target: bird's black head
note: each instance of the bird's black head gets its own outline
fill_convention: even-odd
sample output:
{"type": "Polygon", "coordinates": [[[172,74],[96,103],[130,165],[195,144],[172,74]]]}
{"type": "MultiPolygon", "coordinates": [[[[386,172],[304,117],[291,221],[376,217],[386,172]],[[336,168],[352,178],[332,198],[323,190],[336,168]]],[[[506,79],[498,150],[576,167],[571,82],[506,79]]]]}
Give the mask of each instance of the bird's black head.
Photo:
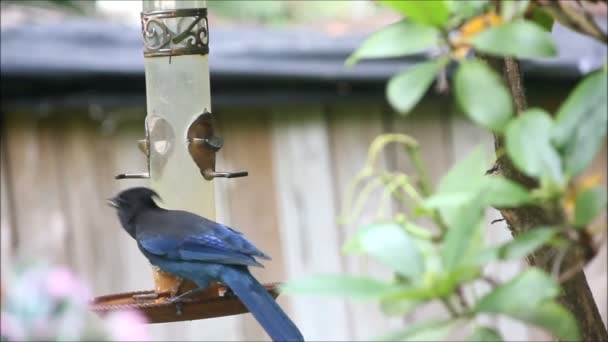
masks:
{"type": "Polygon", "coordinates": [[[123,191],[113,198],[107,200],[108,204],[117,209],[118,216],[123,227],[133,238],[135,234],[135,219],[142,211],[158,209],[158,205],[153,200],[154,196],[160,200],[160,196],[154,191],[148,188],[142,187],[135,187],[123,191]]]}

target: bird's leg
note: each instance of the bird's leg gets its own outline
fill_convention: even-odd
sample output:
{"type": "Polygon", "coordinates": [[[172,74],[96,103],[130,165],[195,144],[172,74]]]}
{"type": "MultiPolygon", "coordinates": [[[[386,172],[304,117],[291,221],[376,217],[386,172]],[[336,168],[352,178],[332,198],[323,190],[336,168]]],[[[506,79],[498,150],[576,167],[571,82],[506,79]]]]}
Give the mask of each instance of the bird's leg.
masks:
{"type": "Polygon", "coordinates": [[[184,279],[180,277],[175,277],[178,279],[176,284],[170,291],[170,296],[171,298],[176,297],[179,292],[180,288],[182,285],[184,281],[184,279]]]}
{"type": "Polygon", "coordinates": [[[174,296],[168,299],[169,302],[176,305],[176,312],[177,316],[181,316],[182,312],[182,307],[183,301],[184,299],[202,291],[206,289],[204,288],[200,287],[188,291],[178,296],[174,296]]]}
{"type": "Polygon", "coordinates": [[[182,302],[185,298],[190,297],[206,289],[206,288],[199,287],[188,291],[184,293],[179,295],[180,296],[175,296],[171,298],[169,298],[169,302],[172,303],[177,303],[182,302]]]}
{"type": "Polygon", "coordinates": [[[174,296],[168,300],[170,301],[168,302],[175,304],[176,306],[176,314],[181,317],[182,312],[182,308],[183,300],[196,294],[204,290],[206,288],[202,288],[200,287],[188,291],[178,296],[174,296]]]}
{"type": "Polygon", "coordinates": [[[176,307],[176,314],[177,316],[181,316],[182,314],[182,302],[177,302],[175,303],[176,307]]]}
{"type": "Polygon", "coordinates": [[[236,295],[231,288],[225,285],[224,285],[226,289],[224,293],[224,297],[236,297],[236,295]]]}

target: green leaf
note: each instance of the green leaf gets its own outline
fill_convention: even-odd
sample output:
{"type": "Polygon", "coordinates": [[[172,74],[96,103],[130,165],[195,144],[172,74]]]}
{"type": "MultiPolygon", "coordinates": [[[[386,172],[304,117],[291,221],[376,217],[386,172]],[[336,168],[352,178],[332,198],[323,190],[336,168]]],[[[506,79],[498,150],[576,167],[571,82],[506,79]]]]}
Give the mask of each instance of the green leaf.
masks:
{"type": "Polygon", "coordinates": [[[497,260],[507,260],[520,259],[527,256],[545,244],[549,242],[557,235],[558,231],[556,228],[550,227],[534,227],[523,233],[518,235],[511,240],[501,245],[488,248],[477,255],[476,259],[479,264],[485,264],[497,260]]]}
{"type": "Polygon", "coordinates": [[[507,314],[514,318],[533,325],[543,328],[547,330],[556,336],[562,341],[580,341],[581,339],[577,322],[573,315],[562,306],[552,301],[547,301],[526,310],[520,310],[507,314]]]}
{"type": "Polygon", "coordinates": [[[518,259],[527,256],[546,243],[554,237],[559,231],[555,228],[549,228],[538,227],[536,228],[532,228],[526,232],[519,235],[510,241],[501,246],[498,250],[498,255],[499,259],[504,260],[518,259]]]}
{"type": "Polygon", "coordinates": [[[397,224],[393,223],[387,223],[383,224],[373,224],[361,229],[347,245],[358,246],[361,250],[402,275],[410,279],[414,279],[424,272],[424,260],[421,255],[417,244],[403,228],[397,224]]]}
{"type": "Polygon", "coordinates": [[[546,57],[555,56],[557,52],[555,45],[549,33],[545,31],[542,27],[532,22],[523,20],[517,20],[510,23],[494,27],[480,33],[472,39],[472,44],[476,50],[490,54],[502,56],[525,57],[546,57]]]}
{"type": "Polygon", "coordinates": [[[433,209],[445,207],[457,207],[463,204],[472,201],[477,196],[476,189],[471,189],[471,191],[464,191],[444,193],[437,193],[425,199],[423,202],[424,207],[433,209]]]}
{"type": "Polygon", "coordinates": [[[598,71],[587,76],[584,80],[580,82],[562,105],[557,113],[553,133],[553,142],[562,151],[566,172],[570,175],[575,175],[581,172],[590,164],[594,157],[601,148],[607,133],[608,117],[608,71],[598,71]]]}
{"type": "Polygon", "coordinates": [[[281,288],[281,292],[292,294],[329,296],[344,297],[363,300],[376,300],[384,298],[393,294],[401,288],[398,286],[381,282],[371,278],[334,274],[320,274],[294,280],[289,282],[281,288]]]}
{"type": "Polygon", "coordinates": [[[447,271],[454,269],[459,266],[473,254],[477,253],[480,246],[480,235],[483,218],[483,211],[479,204],[473,201],[457,208],[451,215],[453,215],[452,220],[446,235],[442,251],[442,261],[447,271]]]}
{"type": "Polygon", "coordinates": [[[457,71],[454,83],[456,99],[463,110],[473,121],[483,126],[501,133],[505,126],[511,118],[513,111],[513,107],[510,95],[499,76],[488,66],[484,62],[477,60],[462,62],[457,71]]]}
{"type": "Polygon", "coordinates": [[[417,239],[423,239],[427,240],[432,238],[433,234],[430,232],[428,228],[422,227],[409,221],[407,221],[402,224],[404,229],[413,237],[417,239]]]}
{"type": "Polygon", "coordinates": [[[549,32],[553,31],[552,30],[553,25],[554,21],[553,17],[542,9],[537,7],[533,11],[531,20],[541,27],[545,30],[549,32]]]}
{"type": "Polygon", "coordinates": [[[453,327],[456,325],[457,321],[451,320],[446,320],[442,321],[428,321],[415,323],[403,329],[383,336],[373,340],[377,341],[439,341],[443,340],[453,327]]]}
{"type": "Polygon", "coordinates": [[[516,1],[504,1],[500,3],[500,7],[501,15],[502,19],[506,22],[511,21],[516,18],[521,18],[527,9],[529,4],[529,0],[518,0],[516,1]]]}
{"type": "Polygon", "coordinates": [[[388,101],[397,112],[404,114],[410,111],[419,101],[429,88],[442,64],[438,60],[421,63],[398,74],[390,79],[388,83],[386,93],[388,101]]]}
{"type": "Polygon", "coordinates": [[[395,9],[413,21],[421,24],[434,26],[437,27],[443,27],[449,19],[450,11],[448,0],[428,0],[406,1],[380,0],[380,2],[395,9]]]}
{"type": "Polygon", "coordinates": [[[452,4],[452,12],[458,16],[463,19],[468,19],[481,14],[484,10],[488,2],[487,0],[469,0],[465,1],[452,1],[451,6],[452,4]]]}
{"type": "Polygon", "coordinates": [[[479,300],[475,307],[475,311],[480,312],[500,313],[510,315],[531,309],[545,301],[557,297],[560,291],[559,285],[549,276],[541,270],[534,268],[530,268],[509,281],[500,285],[479,300]]]}
{"type": "Polygon", "coordinates": [[[482,190],[483,204],[499,208],[503,208],[514,207],[530,203],[533,199],[527,189],[520,184],[500,176],[489,176],[484,179],[485,183],[482,190]]]}
{"type": "Polygon", "coordinates": [[[483,150],[478,146],[463,159],[453,166],[441,180],[437,189],[437,193],[428,199],[423,205],[437,206],[441,216],[448,227],[445,242],[442,247],[441,256],[442,263],[447,271],[453,270],[465,260],[475,253],[481,241],[481,224],[483,216],[483,212],[479,198],[480,189],[484,183],[484,172],[486,165],[483,150]]]}
{"type": "Polygon", "coordinates": [[[467,262],[462,265],[458,266],[451,270],[447,272],[447,275],[442,278],[435,286],[439,288],[438,293],[444,298],[448,296],[453,295],[457,285],[467,283],[479,277],[480,275],[480,266],[472,263],[473,260],[468,259],[467,262]]]}
{"type": "Polygon", "coordinates": [[[441,216],[443,217],[447,225],[450,226],[456,221],[456,217],[462,213],[459,206],[465,205],[478,197],[478,190],[483,185],[486,166],[486,160],[482,148],[478,146],[464,158],[456,163],[442,178],[439,183],[436,194],[429,198],[427,202],[423,202],[423,206],[426,204],[439,207],[441,216]]]}
{"type": "Polygon", "coordinates": [[[423,301],[438,297],[436,289],[426,286],[408,286],[402,285],[382,298],[385,300],[396,301],[423,301]]]}
{"type": "Polygon", "coordinates": [[[484,157],[481,150],[477,149],[464,159],[453,167],[440,182],[437,192],[424,200],[422,205],[428,208],[455,207],[471,201],[475,199],[480,200],[482,205],[486,206],[505,207],[512,207],[527,204],[532,202],[532,197],[528,190],[520,184],[500,176],[486,176],[484,172],[486,166],[484,157]]]}
{"type": "Polygon", "coordinates": [[[474,342],[502,342],[503,340],[499,332],[493,328],[485,327],[481,327],[477,326],[467,341],[474,342]]]}
{"type": "Polygon", "coordinates": [[[559,155],[550,142],[553,126],[553,122],[550,116],[544,110],[533,108],[523,113],[515,119],[510,122],[506,130],[506,147],[508,155],[518,169],[530,176],[549,179],[558,184],[563,184],[564,177],[563,176],[561,162],[559,155]]]}
{"type": "Polygon", "coordinates": [[[389,299],[381,301],[381,309],[384,314],[388,316],[402,316],[410,312],[418,306],[422,302],[418,300],[400,300],[389,299]]]}
{"type": "Polygon", "coordinates": [[[437,188],[437,193],[451,193],[468,192],[472,188],[478,188],[483,185],[485,171],[487,166],[484,152],[481,146],[477,146],[462,159],[457,162],[441,179],[437,188]]]}
{"type": "Polygon", "coordinates": [[[588,189],[577,194],[575,208],[575,226],[580,227],[585,227],[591,223],[594,218],[606,208],[607,202],[607,190],[603,187],[593,187],[595,188],[588,189]]]}
{"type": "Polygon", "coordinates": [[[407,20],[403,20],[389,25],[374,33],[346,60],[346,65],[352,66],[361,59],[396,57],[420,53],[438,44],[439,40],[439,31],[435,28],[418,24],[407,20]]]}

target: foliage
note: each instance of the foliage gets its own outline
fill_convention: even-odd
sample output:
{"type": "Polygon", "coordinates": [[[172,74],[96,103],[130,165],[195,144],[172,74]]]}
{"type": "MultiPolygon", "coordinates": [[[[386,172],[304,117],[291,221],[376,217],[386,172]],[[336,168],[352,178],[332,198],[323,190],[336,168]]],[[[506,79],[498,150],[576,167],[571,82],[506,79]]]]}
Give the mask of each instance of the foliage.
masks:
{"type": "MultiPolygon", "coordinates": [[[[392,280],[342,275],[319,275],[292,281],[283,288],[287,293],[337,296],[378,301],[387,315],[402,315],[417,307],[435,301],[442,303],[450,315],[450,319],[418,322],[404,329],[378,338],[382,340],[425,340],[442,339],[457,325],[472,324],[479,313],[504,315],[547,330],[562,340],[578,340],[580,335],[575,317],[555,300],[560,293],[559,274],[548,274],[538,268],[530,268],[501,284],[483,275],[487,264],[525,257],[545,245],[566,249],[576,245],[594,218],[606,208],[606,190],[598,188],[576,188],[572,179],[588,166],[606,138],[608,81],[606,68],[587,75],[570,94],[555,115],[539,108],[532,108],[516,115],[511,95],[500,76],[479,57],[468,58],[472,53],[504,57],[548,57],[556,55],[556,48],[547,29],[552,23],[550,13],[528,1],[502,1],[499,13],[489,1],[380,1],[407,17],[374,33],[345,62],[351,66],[361,59],[396,57],[420,53],[432,48],[434,57],[399,73],[389,80],[386,90],[388,101],[397,112],[405,115],[415,107],[434,80],[448,65],[457,64],[452,86],[456,100],[463,111],[472,121],[505,140],[505,153],[519,171],[539,182],[533,189],[501,176],[484,174],[489,165],[481,149],[476,149],[451,168],[434,191],[428,180],[428,173],[419,155],[419,146],[411,137],[399,134],[386,134],[379,137],[370,145],[368,161],[354,180],[347,195],[344,222],[354,222],[374,187],[383,186],[385,197],[392,197],[410,210],[391,217],[383,217],[364,226],[344,246],[344,253],[372,257],[395,272],[392,280]],[[534,228],[499,246],[484,246],[484,211],[489,208],[512,208],[532,205],[547,208],[567,208],[572,201],[575,207],[564,224],[534,228]],[[407,153],[416,171],[415,175],[387,171],[375,166],[378,156],[387,144],[398,144],[407,153]],[[479,298],[472,300],[463,296],[464,287],[476,282],[488,282],[492,289],[479,298]]],[[[500,331],[478,325],[472,331],[470,341],[502,341],[500,331]]],[[[382,201],[379,213],[387,205],[382,201]]]]}
{"type": "Polygon", "coordinates": [[[88,307],[89,293],[87,288],[68,268],[61,266],[49,266],[45,264],[25,264],[16,267],[14,272],[2,279],[2,310],[0,314],[0,341],[75,341],[79,340],[102,341],[144,341],[148,339],[144,326],[145,318],[137,311],[119,311],[110,314],[102,321],[92,317],[88,307]]]}
{"type": "Polygon", "coordinates": [[[362,10],[367,14],[373,14],[380,10],[371,3],[336,0],[310,1],[288,1],[266,0],[247,1],[239,0],[212,0],[207,2],[211,14],[221,18],[223,22],[240,23],[253,23],[260,25],[279,27],[295,25],[320,25],[338,19],[351,18],[362,10]]]}
{"type": "MultiPolygon", "coordinates": [[[[74,0],[48,0],[44,1],[40,0],[5,0],[2,4],[13,4],[21,6],[43,7],[47,7],[51,8],[54,7],[58,9],[65,10],[72,13],[82,15],[86,13],[85,8],[88,3],[83,3],[82,1],[74,0]]],[[[93,4],[95,0],[91,1],[93,4]]]]}

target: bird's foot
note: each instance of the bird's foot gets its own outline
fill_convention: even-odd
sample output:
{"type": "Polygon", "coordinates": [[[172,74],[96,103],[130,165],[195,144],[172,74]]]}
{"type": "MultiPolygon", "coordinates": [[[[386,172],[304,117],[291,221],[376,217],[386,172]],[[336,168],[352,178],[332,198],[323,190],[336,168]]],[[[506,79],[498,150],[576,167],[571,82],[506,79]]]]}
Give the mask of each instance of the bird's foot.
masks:
{"type": "Polygon", "coordinates": [[[492,224],[498,223],[504,221],[506,220],[503,218],[499,218],[501,219],[496,219],[491,221],[491,225],[492,224]]]}
{"type": "Polygon", "coordinates": [[[228,287],[227,286],[223,296],[226,297],[236,297],[236,295],[233,291],[233,290],[228,287]]]}
{"type": "Polygon", "coordinates": [[[204,288],[197,288],[192,290],[191,290],[184,293],[178,296],[174,296],[168,299],[168,303],[175,304],[176,308],[176,314],[180,317],[182,313],[183,303],[185,299],[194,295],[204,290],[204,288]]]}
{"type": "Polygon", "coordinates": [[[191,290],[179,295],[180,296],[174,296],[170,298],[169,297],[169,302],[172,303],[176,303],[181,302],[185,299],[194,295],[204,290],[204,288],[197,288],[192,290],[191,290]]]}
{"type": "Polygon", "coordinates": [[[188,292],[178,296],[173,297],[168,299],[168,302],[175,305],[176,310],[176,314],[177,316],[181,316],[183,311],[183,302],[185,298],[184,294],[188,294],[188,292]]]}
{"type": "Polygon", "coordinates": [[[175,302],[176,310],[176,314],[177,316],[181,316],[182,314],[182,305],[183,305],[181,301],[177,301],[179,302],[175,302]]]}

